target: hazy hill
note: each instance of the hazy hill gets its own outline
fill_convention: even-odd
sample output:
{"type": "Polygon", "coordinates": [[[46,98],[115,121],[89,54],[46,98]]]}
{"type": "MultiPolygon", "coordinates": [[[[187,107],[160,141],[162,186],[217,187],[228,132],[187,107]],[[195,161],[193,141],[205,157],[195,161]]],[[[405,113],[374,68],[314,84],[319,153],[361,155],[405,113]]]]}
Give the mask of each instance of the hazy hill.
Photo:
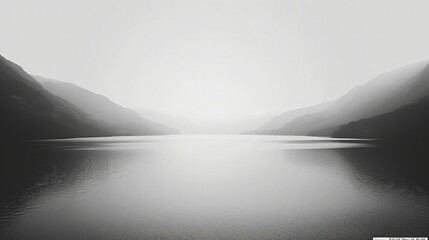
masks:
{"type": "Polygon", "coordinates": [[[146,132],[147,129],[136,131],[129,131],[116,124],[111,124],[107,121],[101,121],[62,98],[51,93],[45,89],[18,65],[0,56],[0,110],[1,114],[0,123],[0,129],[1,133],[0,140],[5,141],[28,139],[62,138],[73,137],[108,136],[117,135],[138,135],[148,133],[156,133],[157,131],[146,132]]]}
{"type": "Polygon", "coordinates": [[[280,128],[291,121],[297,118],[308,114],[315,113],[322,111],[329,107],[333,103],[331,102],[326,102],[328,103],[323,103],[303,108],[287,111],[271,119],[257,129],[252,131],[244,132],[247,134],[254,134],[252,133],[259,134],[264,133],[269,134],[271,130],[275,131],[275,130],[280,128]]]}
{"type": "Polygon", "coordinates": [[[256,114],[239,118],[222,121],[212,122],[200,122],[196,120],[189,119],[189,117],[182,116],[169,114],[159,110],[147,109],[138,109],[138,113],[139,113],[146,118],[156,122],[171,126],[178,130],[182,133],[187,134],[237,134],[246,130],[255,128],[259,126],[263,123],[270,119],[278,113],[268,112],[256,114]]]}
{"type": "Polygon", "coordinates": [[[429,97],[425,97],[416,103],[404,106],[392,112],[380,115],[370,118],[352,122],[342,126],[336,131],[333,134],[334,137],[344,137],[367,138],[380,139],[386,142],[402,142],[411,143],[420,142],[428,139],[429,133],[429,97]]]}
{"type": "Polygon", "coordinates": [[[329,136],[342,125],[355,121],[393,111],[401,106],[416,102],[424,96],[429,93],[429,72],[428,61],[407,66],[402,68],[379,76],[365,84],[354,88],[342,97],[335,101],[323,111],[308,114],[298,117],[279,128],[268,132],[272,134],[329,136]]]}
{"type": "Polygon", "coordinates": [[[123,133],[123,135],[138,135],[161,134],[178,134],[176,130],[161,124],[149,120],[142,117],[136,112],[130,109],[120,106],[103,95],[97,94],[72,83],[63,82],[38,76],[32,76],[43,85],[42,86],[51,93],[62,98],[76,106],[97,121],[102,121],[112,126],[123,133]]]}
{"type": "Polygon", "coordinates": [[[48,138],[53,138],[79,136],[105,136],[111,134],[108,130],[101,127],[97,127],[94,121],[91,120],[89,116],[62,99],[51,94],[46,90],[19,66],[0,56],[0,110],[2,115],[0,119],[0,126],[2,134],[2,140],[25,139],[48,138]]]}

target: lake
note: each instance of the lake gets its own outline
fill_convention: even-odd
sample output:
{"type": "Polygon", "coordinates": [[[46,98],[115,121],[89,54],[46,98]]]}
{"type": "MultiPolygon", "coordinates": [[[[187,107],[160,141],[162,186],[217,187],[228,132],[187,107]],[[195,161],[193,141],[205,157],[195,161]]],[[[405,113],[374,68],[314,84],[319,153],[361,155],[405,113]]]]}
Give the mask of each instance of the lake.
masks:
{"type": "Polygon", "coordinates": [[[375,236],[429,236],[429,183],[427,175],[429,151],[425,149],[405,149],[380,147],[371,141],[361,140],[284,136],[196,136],[163,136],[88,138],[27,142],[18,148],[2,152],[0,202],[0,227],[2,239],[246,239],[371,239],[375,236]]]}

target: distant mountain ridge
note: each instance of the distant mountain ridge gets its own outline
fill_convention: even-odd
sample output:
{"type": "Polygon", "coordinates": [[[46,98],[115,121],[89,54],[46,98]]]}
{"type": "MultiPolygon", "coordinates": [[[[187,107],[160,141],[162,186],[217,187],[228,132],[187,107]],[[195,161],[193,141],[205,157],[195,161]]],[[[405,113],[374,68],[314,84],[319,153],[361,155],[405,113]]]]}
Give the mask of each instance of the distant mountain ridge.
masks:
{"type": "Polygon", "coordinates": [[[354,88],[342,97],[333,102],[326,109],[316,112],[312,112],[296,118],[285,123],[282,127],[269,131],[256,131],[257,134],[301,135],[326,136],[331,136],[341,126],[357,120],[374,117],[378,115],[394,111],[402,106],[414,103],[429,93],[429,70],[428,61],[422,62],[407,66],[391,72],[383,74],[375,78],[363,85],[354,88]]]}
{"type": "Polygon", "coordinates": [[[39,76],[33,75],[34,79],[41,83],[42,86],[51,93],[62,98],[76,106],[96,120],[101,121],[114,126],[122,131],[122,134],[127,135],[141,134],[145,135],[150,134],[178,134],[177,130],[141,117],[138,113],[130,109],[120,106],[103,95],[94,93],[75,84],[46,78],[39,76]]]}
{"type": "Polygon", "coordinates": [[[217,134],[215,135],[224,134],[238,134],[249,129],[257,127],[271,118],[276,115],[276,112],[269,112],[259,113],[240,118],[230,119],[229,120],[209,123],[205,122],[201,122],[187,118],[183,116],[166,113],[161,110],[147,109],[137,109],[136,111],[146,118],[156,122],[171,126],[179,130],[181,134],[217,134]]]}
{"type": "Polygon", "coordinates": [[[96,127],[95,123],[88,116],[73,106],[62,99],[49,93],[36,81],[19,66],[8,60],[0,56],[0,109],[2,116],[0,120],[0,124],[3,140],[22,139],[54,138],[65,137],[69,137],[77,135],[82,136],[105,136],[110,135],[108,131],[100,127],[96,127]]]}
{"type": "Polygon", "coordinates": [[[254,131],[250,131],[246,132],[247,134],[260,133],[264,133],[269,134],[270,132],[280,128],[284,126],[284,125],[297,118],[308,114],[315,113],[322,111],[329,107],[333,103],[331,102],[325,102],[327,103],[323,103],[303,108],[288,111],[281,114],[274,118],[273,118],[254,131]]]}
{"type": "Polygon", "coordinates": [[[357,138],[378,139],[383,142],[394,143],[413,144],[417,142],[427,142],[429,138],[429,97],[427,96],[416,103],[410,104],[399,108],[394,111],[376,116],[371,118],[354,121],[342,126],[333,133],[333,137],[350,137],[357,138]]]}
{"type": "Polygon", "coordinates": [[[1,133],[0,140],[5,141],[10,141],[26,139],[35,139],[58,138],[130,135],[157,134],[166,134],[157,131],[145,132],[148,128],[138,131],[129,131],[121,125],[114,125],[106,121],[101,121],[95,118],[75,105],[62,98],[51,93],[18,65],[0,55],[0,111],[2,115],[0,119],[0,129],[1,133]]]}

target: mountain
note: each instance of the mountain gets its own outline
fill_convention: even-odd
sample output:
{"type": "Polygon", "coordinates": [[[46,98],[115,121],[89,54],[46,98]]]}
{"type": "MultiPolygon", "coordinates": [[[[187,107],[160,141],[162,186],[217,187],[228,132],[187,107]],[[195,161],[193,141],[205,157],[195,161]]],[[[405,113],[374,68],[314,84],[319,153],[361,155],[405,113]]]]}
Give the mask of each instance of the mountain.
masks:
{"type": "Polygon", "coordinates": [[[322,111],[329,107],[332,103],[333,102],[325,102],[327,103],[323,103],[303,108],[287,111],[273,118],[255,130],[246,132],[243,133],[248,134],[260,134],[264,133],[266,134],[270,134],[270,132],[280,128],[291,121],[297,118],[308,114],[315,113],[322,111]]]}
{"type": "Polygon", "coordinates": [[[178,132],[174,129],[147,119],[142,117],[136,112],[130,109],[121,106],[112,101],[108,98],[102,95],[94,93],[77,85],[72,83],[68,83],[33,75],[33,78],[39,82],[46,90],[53,94],[62,98],[71,103],[92,117],[95,121],[102,121],[120,131],[122,135],[136,135],[169,134],[178,134],[178,132]]]}
{"type": "Polygon", "coordinates": [[[280,128],[270,131],[271,134],[300,135],[329,136],[342,125],[346,124],[350,122],[373,117],[381,114],[390,112],[404,105],[414,103],[429,93],[429,69],[428,62],[425,61],[398,69],[381,75],[361,86],[356,87],[342,97],[335,101],[323,111],[315,112],[298,117],[287,123],[280,128]]]}
{"type": "Polygon", "coordinates": [[[333,133],[333,137],[345,137],[364,138],[379,139],[385,142],[406,143],[411,143],[422,142],[428,139],[429,133],[429,97],[427,96],[416,103],[410,104],[399,108],[392,112],[383,114],[370,118],[352,122],[342,126],[333,133]]]}
{"type": "Polygon", "coordinates": [[[91,120],[89,116],[59,97],[53,95],[48,92],[37,82],[19,66],[1,56],[0,59],[0,110],[3,116],[0,118],[1,140],[27,139],[50,138],[54,138],[78,136],[105,136],[110,134],[108,130],[96,126],[95,122],[91,120]]]}
{"type": "Polygon", "coordinates": [[[255,114],[239,118],[231,119],[223,121],[211,122],[202,122],[191,119],[184,116],[168,114],[159,110],[149,109],[137,109],[137,112],[146,118],[156,122],[171,126],[178,130],[182,133],[187,134],[237,134],[246,130],[258,127],[263,123],[270,119],[278,113],[275,112],[268,112],[255,114]]]}
{"type": "Polygon", "coordinates": [[[134,132],[126,131],[120,126],[110,124],[105,121],[100,121],[94,118],[89,114],[64,99],[49,92],[38,82],[18,65],[0,55],[0,110],[1,114],[0,123],[0,140],[7,142],[25,139],[36,139],[101,136],[126,135],[137,135],[147,133],[143,130],[134,132]]]}

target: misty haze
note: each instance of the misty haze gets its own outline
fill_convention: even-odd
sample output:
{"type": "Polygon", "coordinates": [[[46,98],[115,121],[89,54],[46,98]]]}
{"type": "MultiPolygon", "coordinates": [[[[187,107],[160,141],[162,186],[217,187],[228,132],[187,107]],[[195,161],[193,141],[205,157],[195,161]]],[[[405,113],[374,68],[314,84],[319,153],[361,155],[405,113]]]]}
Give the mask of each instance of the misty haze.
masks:
{"type": "Polygon", "coordinates": [[[60,0],[21,1],[5,0],[0,3],[0,112],[0,239],[30,240],[155,239],[370,239],[378,237],[401,239],[429,239],[429,151],[429,27],[429,2],[423,0],[287,1],[168,0],[162,1],[60,0]]]}

